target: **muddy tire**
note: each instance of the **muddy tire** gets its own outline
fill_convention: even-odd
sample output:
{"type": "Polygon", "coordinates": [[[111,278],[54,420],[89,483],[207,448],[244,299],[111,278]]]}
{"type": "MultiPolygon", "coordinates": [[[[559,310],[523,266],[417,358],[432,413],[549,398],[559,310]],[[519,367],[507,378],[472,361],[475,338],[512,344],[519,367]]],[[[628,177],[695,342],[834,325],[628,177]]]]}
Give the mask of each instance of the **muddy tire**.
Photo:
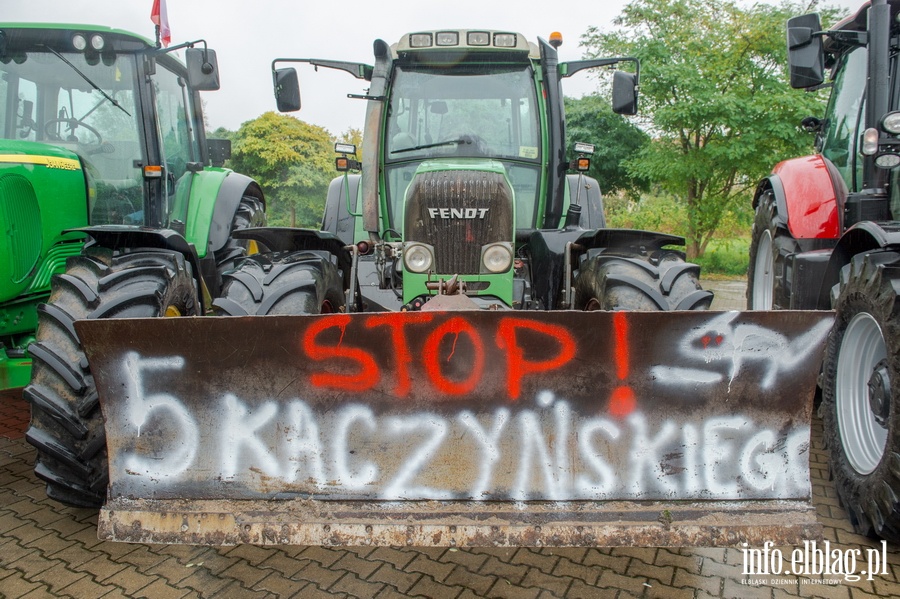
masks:
{"type": "Polygon", "coordinates": [[[761,197],[758,205],[752,230],[749,257],[747,296],[747,308],[753,310],[789,309],[789,295],[782,285],[786,255],[799,252],[801,247],[786,228],[777,224],[777,207],[772,191],[767,191],[761,197]]]}
{"type": "Polygon", "coordinates": [[[236,269],[225,275],[222,293],[213,303],[216,313],[223,316],[315,314],[337,312],[344,307],[344,297],[341,278],[335,265],[327,259],[317,253],[304,251],[251,255],[241,260],[236,269]]]}
{"type": "MultiPolygon", "coordinates": [[[[254,253],[255,243],[248,240],[238,239],[229,236],[225,245],[214,253],[219,287],[222,283],[222,276],[235,268],[237,261],[250,253],[254,253]]],[[[254,227],[262,227],[266,225],[266,216],[262,202],[258,198],[251,196],[243,196],[232,220],[231,231],[254,227]]]]}
{"type": "Polygon", "coordinates": [[[825,354],[821,412],[825,434],[825,442],[829,450],[831,472],[839,500],[847,511],[854,529],[861,534],[881,537],[895,543],[900,542],[900,421],[900,390],[893,392],[892,382],[900,381],[900,302],[897,295],[900,284],[900,254],[888,250],[855,256],[841,271],[840,281],[831,292],[836,318],[825,354]]]}
{"type": "Polygon", "coordinates": [[[682,254],[672,251],[660,250],[648,256],[635,254],[627,255],[599,254],[584,261],[579,268],[575,283],[574,309],[583,310],[632,310],[643,311],[704,310],[709,308],[713,297],[711,292],[702,290],[699,281],[700,266],[683,261],[682,254]]]}
{"type": "Polygon", "coordinates": [[[108,480],[105,432],[96,389],[82,346],[73,325],[77,319],[152,317],[198,314],[197,293],[189,264],[181,254],[160,249],[142,249],[121,253],[93,247],[68,260],[66,272],[53,278],[48,302],[38,307],[39,323],[35,341],[29,348],[33,361],[32,380],[23,393],[31,405],[31,423],[25,437],[38,451],[34,474],[47,483],[46,492],[49,497],[69,506],[94,508],[103,504],[108,480]]]}

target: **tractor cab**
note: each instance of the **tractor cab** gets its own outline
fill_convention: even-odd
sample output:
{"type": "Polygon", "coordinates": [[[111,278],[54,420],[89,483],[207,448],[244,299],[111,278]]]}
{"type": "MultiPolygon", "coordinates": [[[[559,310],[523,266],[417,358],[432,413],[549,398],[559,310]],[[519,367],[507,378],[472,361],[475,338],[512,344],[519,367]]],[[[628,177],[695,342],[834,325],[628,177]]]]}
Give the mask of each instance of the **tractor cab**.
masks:
{"type": "MultiPolygon", "coordinates": [[[[0,24],[0,146],[4,150],[6,171],[19,165],[41,164],[47,167],[47,180],[54,181],[53,173],[61,170],[82,172],[63,193],[69,200],[65,208],[55,205],[54,209],[80,212],[82,225],[139,225],[166,224],[171,220],[185,222],[186,215],[172,212],[187,205],[176,201],[176,185],[193,166],[204,163],[206,157],[204,130],[194,90],[204,85],[189,84],[190,70],[143,39],[120,31],[97,27],[49,26],[36,27],[0,24]],[[157,214],[145,212],[145,197],[157,214]]],[[[199,59],[217,71],[214,65],[201,55],[199,59]]],[[[198,56],[189,56],[189,63],[198,61],[198,56]]],[[[46,198],[59,203],[59,195],[46,198]]]]}

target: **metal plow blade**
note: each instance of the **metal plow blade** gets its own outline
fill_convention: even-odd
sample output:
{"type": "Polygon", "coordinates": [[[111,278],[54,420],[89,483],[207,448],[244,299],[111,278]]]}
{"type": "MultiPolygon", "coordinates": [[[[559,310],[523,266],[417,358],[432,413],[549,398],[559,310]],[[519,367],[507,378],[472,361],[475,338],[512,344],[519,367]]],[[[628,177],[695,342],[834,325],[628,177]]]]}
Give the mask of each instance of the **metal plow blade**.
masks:
{"type": "Polygon", "coordinates": [[[100,517],[100,538],[123,541],[203,544],[272,543],[344,545],[711,545],[772,542],[792,545],[821,535],[810,501],[809,458],[811,401],[832,314],[827,312],[529,313],[475,311],[267,317],[96,320],[76,322],[97,384],[106,424],[110,474],[109,499],[100,517]]]}

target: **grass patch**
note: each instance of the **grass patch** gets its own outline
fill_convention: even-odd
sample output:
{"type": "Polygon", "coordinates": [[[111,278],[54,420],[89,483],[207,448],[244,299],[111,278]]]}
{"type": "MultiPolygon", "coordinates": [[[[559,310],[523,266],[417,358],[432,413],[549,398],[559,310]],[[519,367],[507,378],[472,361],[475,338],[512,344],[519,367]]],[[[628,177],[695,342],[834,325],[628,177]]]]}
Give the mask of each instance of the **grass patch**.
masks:
{"type": "Polygon", "coordinates": [[[720,240],[712,240],[703,256],[693,260],[701,266],[703,276],[714,275],[733,277],[741,277],[746,276],[749,260],[749,253],[750,237],[720,240]]]}

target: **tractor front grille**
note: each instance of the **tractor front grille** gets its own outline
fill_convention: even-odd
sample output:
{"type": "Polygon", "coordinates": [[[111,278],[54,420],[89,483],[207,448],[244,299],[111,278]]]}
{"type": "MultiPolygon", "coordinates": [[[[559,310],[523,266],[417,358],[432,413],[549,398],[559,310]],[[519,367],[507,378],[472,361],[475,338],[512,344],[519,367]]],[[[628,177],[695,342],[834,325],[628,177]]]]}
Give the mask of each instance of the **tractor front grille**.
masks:
{"type": "Polygon", "coordinates": [[[423,173],[415,177],[408,190],[405,218],[404,240],[432,244],[435,254],[435,273],[441,275],[464,274],[476,274],[480,272],[481,248],[488,243],[513,240],[513,210],[512,191],[501,173],[470,170],[449,170],[423,173]]]}
{"type": "Polygon", "coordinates": [[[32,271],[40,256],[42,241],[40,211],[34,189],[28,179],[15,174],[8,174],[0,177],[0,230],[8,238],[9,264],[11,268],[8,274],[12,282],[18,283],[24,280],[32,271]]]}

